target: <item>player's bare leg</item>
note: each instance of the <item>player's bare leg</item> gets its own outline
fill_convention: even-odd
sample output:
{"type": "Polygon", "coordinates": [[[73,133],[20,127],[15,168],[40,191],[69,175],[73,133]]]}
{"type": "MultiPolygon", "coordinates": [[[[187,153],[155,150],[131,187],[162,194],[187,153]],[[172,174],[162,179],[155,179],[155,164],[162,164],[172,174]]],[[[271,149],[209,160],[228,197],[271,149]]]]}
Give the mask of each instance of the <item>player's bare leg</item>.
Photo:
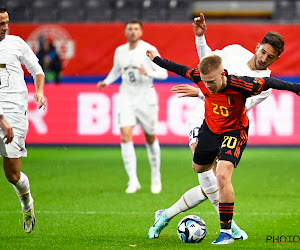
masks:
{"type": "Polygon", "coordinates": [[[161,180],[160,165],[161,161],[160,152],[160,146],[158,140],[155,135],[149,135],[145,133],[146,142],[146,146],[148,155],[149,162],[151,167],[151,192],[157,194],[161,192],[162,187],[161,180]]]}
{"type": "Polygon", "coordinates": [[[3,157],[3,168],[7,179],[13,186],[21,202],[22,209],[23,213],[23,228],[26,233],[31,233],[33,230],[35,225],[34,202],[31,195],[29,181],[26,175],[20,171],[21,167],[22,158],[11,158],[3,157]]]}
{"type": "Polygon", "coordinates": [[[218,161],[216,176],[217,177],[220,195],[219,208],[220,221],[221,227],[219,237],[211,244],[232,244],[234,241],[232,234],[231,225],[233,216],[234,202],[234,192],[231,180],[232,180],[232,176],[234,169],[233,163],[223,160],[218,161]]]}
{"type": "Polygon", "coordinates": [[[121,134],[121,151],[125,169],[129,178],[128,186],[125,192],[131,194],[129,193],[134,193],[140,189],[141,188],[137,175],[137,169],[136,156],[133,142],[132,137],[133,126],[128,126],[130,127],[124,127],[120,128],[121,134]]]}

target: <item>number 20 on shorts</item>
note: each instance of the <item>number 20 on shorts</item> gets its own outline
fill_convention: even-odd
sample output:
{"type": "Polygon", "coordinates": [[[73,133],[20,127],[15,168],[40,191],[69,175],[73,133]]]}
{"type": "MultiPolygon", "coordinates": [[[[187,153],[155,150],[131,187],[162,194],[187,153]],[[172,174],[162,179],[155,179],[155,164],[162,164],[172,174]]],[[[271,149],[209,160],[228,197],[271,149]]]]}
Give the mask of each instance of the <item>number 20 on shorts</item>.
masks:
{"type": "Polygon", "coordinates": [[[230,149],[234,149],[236,147],[237,143],[237,141],[238,141],[236,137],[228,136],[224,136],[224,140],[221,147],[224,148],[222,147],[226,147],[230,149]]]}

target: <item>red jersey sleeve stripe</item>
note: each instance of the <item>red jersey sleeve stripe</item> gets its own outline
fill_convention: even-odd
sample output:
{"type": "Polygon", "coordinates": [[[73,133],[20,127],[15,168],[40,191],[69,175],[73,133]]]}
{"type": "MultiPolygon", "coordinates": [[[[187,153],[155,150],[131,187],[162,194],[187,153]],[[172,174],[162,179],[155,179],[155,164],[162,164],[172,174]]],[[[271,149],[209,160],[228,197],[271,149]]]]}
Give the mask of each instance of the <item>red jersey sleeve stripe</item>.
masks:
{"type": "Polygon", "coordinates": [[[253,89],[253,86],[246,86],[246,85],[234,82],[231,82],[231,85],[237,87],[238,87],[249,90],[250,91],[254,90],[253,89]]]}
{"type": "Polygon", "coordinates": [[[253,86],[254,84],[251,82],[246,82],[246,81],[234,78],[231,78],[232,81],[234,81],[242,83],[249,86],[253,86]]]}
{"type": "Polygon", "coordinates": [[[252,91],[252,88],[244,86],[244,85],[233,83],[231,83],[231,87],[232,86],[244,89],[250,91],[252,91]]]}
{"type": "Polygon", "coordinates": [[[234,83],[242,85],[248,87],[253,88],[254,84],[246,83],[248,82],[239,81],[235,79],[231,79],[231,82],[234,83]]]}
{"type": "Polygon", "coordinates": [[[231,78],[231,81],[233,81],[241,83],[245,85],[251,86],[254,84],[251,82],[246,82],[246,81],[234,78],[231,78]]]}

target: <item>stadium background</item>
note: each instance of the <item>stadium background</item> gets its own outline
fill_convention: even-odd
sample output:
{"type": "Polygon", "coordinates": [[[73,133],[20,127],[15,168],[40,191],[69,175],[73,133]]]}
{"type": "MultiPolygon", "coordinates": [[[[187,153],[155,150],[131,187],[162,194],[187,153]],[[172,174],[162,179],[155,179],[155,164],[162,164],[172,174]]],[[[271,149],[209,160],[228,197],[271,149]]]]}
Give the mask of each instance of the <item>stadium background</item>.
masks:
{"type": "MultiPolygon", "coordinates": [[[[273,76],[295,82],[300,81],[300,70],[297,64],[299,56],[298,43],[300,35],[300,26],[297,21],[300,4],[296,1],[203,1],[151,0],[139,1],[135,0],[83,1],[79,0],[73,1],[12,0],[7,2],[11,15],[10,34],[20,35],[36,52],[38,48],[38,37],[43,34],[53,42],[63,61],[62,83],[58,85],[46,85],[45,92],[48,103],[46,112],[38,111],[31,94],[28,113],[30,127],[27,139],[27,144],[91,144],[114,145],[119,144],[119,131],[117,123],[117,114],[118,88],[121,80],[99,93],[96,88],[96,83],[107,75],[112,67],[114,50],[118,46],[126,42],[124,34],[124,24],[120,21],[137,16],[145,22],[143,39],[156,46],[163,57],[191,67],[196,67],[198,63],[191,23],[193,15],[203,11],[207,19],[208,29],[205,35],[212,50],[220,49],[230,44],[239,44],[253,52],[267,31],[276,31],[283,35],[286,43],[284,52],[278,61],[270,67],[273,76]]],[[[300,115],[297,111],[300,107],[300,100],[293,93],[273,91],[272,96],[260,105],[253,108],[249,115],[251,121],[249,145],[300,145],[300,115]]],[[[182,83],[187,81],[171,73],[166,81],[155,81],[155,87],[158,93],[160,110],[159,118],[158,134],[161,144],[187,145],[187,121],[198,100],[191,98],[179,99],[169,91],[171,85],[182,83]]],[[[144,144],[141,128],[137,127],[135,131],[135,143],[144,144]]],[[[26,81],[32,84],[32,79],[26,74],[26,81]]],[[[29,86],[30,94],[35,90],[29,86]]]]}

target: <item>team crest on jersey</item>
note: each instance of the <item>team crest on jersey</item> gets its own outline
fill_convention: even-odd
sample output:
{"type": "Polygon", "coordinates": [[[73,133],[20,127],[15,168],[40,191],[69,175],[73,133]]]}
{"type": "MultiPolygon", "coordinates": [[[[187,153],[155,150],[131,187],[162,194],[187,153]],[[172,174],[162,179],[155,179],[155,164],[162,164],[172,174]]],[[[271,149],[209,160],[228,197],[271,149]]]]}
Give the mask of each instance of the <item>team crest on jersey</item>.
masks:
{"type": "Polygon", "coordinates": [[[190,75],[192,71],[192,69],[191,69],[187,71],[186,74],[186,78],[192,81],[194,81],[193,77],[190,75]]]}
{"type": "Polygon", "coordinates": [[[256,83],[260,84],[258,85],[260,86],[256,89],[258,90],[254,92],[254,95],[256,95],[260,93],[261,93],[261,92],[263,89],[265,84],[265,80],[262,78],[255,78],[253,82],[256,83]]]}
{"type": "Polygon", "coordinates": [[[261,85],[265,83],[264,79],[262,78],[255,78],[253,82],[256,83],[260,84],[261,85]]]}
{"type": "Polygon", "coordinates": [[[227,97],[227,103],[230,105],[234,105],[235,101],[235,100],[234,96],[230,95],[228,96],[227,97]]]}

